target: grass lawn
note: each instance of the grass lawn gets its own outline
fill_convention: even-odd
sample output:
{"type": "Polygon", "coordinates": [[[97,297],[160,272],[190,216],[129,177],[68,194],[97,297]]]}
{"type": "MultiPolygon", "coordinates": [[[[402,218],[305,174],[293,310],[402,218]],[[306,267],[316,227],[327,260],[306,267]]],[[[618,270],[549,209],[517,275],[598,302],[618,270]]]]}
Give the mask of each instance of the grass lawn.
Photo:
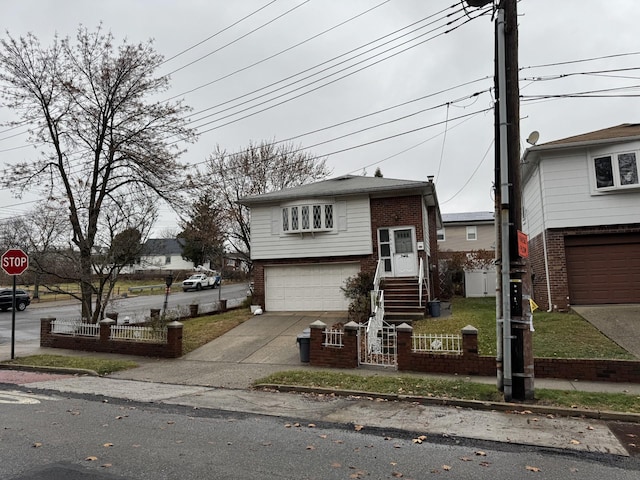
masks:
{"type": "Polygon", "coordinates": [[[248,308],[241,308],[230,310],[225,313],[183,320],[180,321],[183,323],[183,355],[188,353],[213,340],[247,320],[252,316],[248,308]]]}
{"type": "MultiPolygon", "coordinates": [[[[534,356],[541,358],[598,358],[632,360],[636,358],[610,340],[584,319],[575,313],[542,312],[536,311],[533,316],[534,333],[533,338],[534,356]]],[[[413,323],[414,333],[459,333],[461,329],[468,325],[478,328],[478,348],[481,355],[492,356],[496,354],[496,335],[495,298],[454,298],[452,302],[452,317],[427,318],[413,323]]]]}
{"type": "MultiPolygon", "coordinates": [[[[416,395],[417,396],[497,402],[503,401],[502,393],[497,390],[495,385],[476,383],[464,380],[454,380],[436,379],[418,375],[358,375],[340,372],[299,370],[293,371],[279,372],[258,380],[254,384],[291,385],[355,391],[384,394],[416,395]]],[[[594,393],[575,391],[536,389],[535,393],[536,399],[526,404],[593,410],[605,410],[621,412],[640,413],[640,396],[629,395],[620,393],[594,393]]]]}
{"type": "Polygon", "coordinates": [[[21,365],[55,367],[91,370],[103,375],[118,371],[138,367],[137,363],[133,361],[129,361],[94,357],[54,355],[32,355],[25,357],[18,357],[13,360],[4,362],[6,364],[11,364],[13,363],[21,365]]]}

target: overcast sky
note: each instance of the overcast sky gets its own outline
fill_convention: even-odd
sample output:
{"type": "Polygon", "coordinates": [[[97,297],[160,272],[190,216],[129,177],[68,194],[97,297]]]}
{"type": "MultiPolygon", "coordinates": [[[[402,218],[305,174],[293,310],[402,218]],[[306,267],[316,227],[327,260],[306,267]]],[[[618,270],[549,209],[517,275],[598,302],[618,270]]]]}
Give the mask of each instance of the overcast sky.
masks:
{"type": "MultiPolygon", "coordinates": [[[[192,165],[201,164],[217,144],[231,153],[253,142],[291,139],[314,155],[325,156],[333,175],[373,173],[378,166],[387,178],[422,180],[434,175],[442,213],[492,210],[493,150],[493,25],[490,14],[473,19],[478,10],[464,9],[458,0],[119,0],[0,0],[2,29],[17,37],[31,31],[47,46],[55,34],[74,37],[80,23],[93,30],[100,22],[120,41],[143,42],[153,38],[156,50],[168,60],[157,74],[171,74],[171,88],[166,98],[178,96],[194,109],[190,117],[200,133],[198,143],[190,146],[181,160],[192,165]]],[[[636,0],[520,0],[519,15],[522,149],[530,131],[539,130],[541,143],[637,120],[640,53],[638,26],[640,3],[636,0]],[[597,91],[597,97],[570,98],[566,95],[597,91]]],[[[34,149],[23,148],[26,136],[0,128],[0,161],[5,165],[32,157],[34,149]]],[[[0,191],[0,220],[25,213],[34,205],[14,199],[8,191],[0,191]]],[[[175,216],[164,207],[155,234],[175,226],[175,216]]],[[[0,121],[11,118],[11,113],[0,104],[0,121]]]]}

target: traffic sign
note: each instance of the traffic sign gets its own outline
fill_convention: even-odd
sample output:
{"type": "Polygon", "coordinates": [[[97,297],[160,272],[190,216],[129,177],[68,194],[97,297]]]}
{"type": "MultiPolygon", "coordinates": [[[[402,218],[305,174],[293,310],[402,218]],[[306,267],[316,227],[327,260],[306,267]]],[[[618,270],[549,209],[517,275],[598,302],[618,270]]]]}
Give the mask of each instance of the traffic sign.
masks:
{"type": "Polygon", "coordinates": [[[8,249],[1,257],[1,261],[2,269],[9,275],[20,275],[29,267],[29,259],[27,254],[20,249],[8,249]]]}

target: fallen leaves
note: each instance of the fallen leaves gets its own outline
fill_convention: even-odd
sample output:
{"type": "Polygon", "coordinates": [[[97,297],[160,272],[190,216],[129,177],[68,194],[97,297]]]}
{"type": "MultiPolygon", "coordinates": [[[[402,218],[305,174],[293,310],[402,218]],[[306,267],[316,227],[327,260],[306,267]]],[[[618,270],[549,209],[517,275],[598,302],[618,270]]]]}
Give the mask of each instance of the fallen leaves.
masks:
{"type": "Polygon", "coordinates": [[[569,442],[573,445],[580,445],[581,443],[580,441],[573,439],[569,442]]]}
{"type": "Polygon", "coordinates": [[[98,459],[98,457],[94,456],[89,456],[85,458],[85,461],[97,461],[98,459]]]}
{"type": "Polygon", "coordinates": [[[354,428],[355,431],[360,431],[365,427],[362,425],[355,425],[354,428]]]}
{"type": "Polygon", "coordinates": [[[539,472],[541,471],[540,468],[533,466],[527,466],[525,467],[527,471],[535,472],[539,472]]]}
{"type": "Polygon", "coordinates": [[[107,443],[103,444],[103,447],[112,447],[115,445],[112,443],[107,443]]]}
{"type": "Polygon", "coordinates": [[[33,448],[37,448],[42,447],[43,444],[40,442],[34,442],[32,446],[33,448]]]}

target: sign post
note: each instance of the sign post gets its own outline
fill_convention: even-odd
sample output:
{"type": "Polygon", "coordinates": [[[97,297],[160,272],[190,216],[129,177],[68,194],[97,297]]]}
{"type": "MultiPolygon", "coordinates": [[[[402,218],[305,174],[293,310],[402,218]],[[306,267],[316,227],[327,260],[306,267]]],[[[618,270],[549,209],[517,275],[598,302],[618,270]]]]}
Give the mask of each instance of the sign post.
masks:
{"type": "Polygon", "coordinates": [[[11,359],[15,359],[15,320],[16,298],[16,276],[20,275],[29,267],[29,259],[27,254],[20,249],[8,249],[0,258],[2,268],[7,274],[13,277],[12,306],[11,342],[11,359]]]}

